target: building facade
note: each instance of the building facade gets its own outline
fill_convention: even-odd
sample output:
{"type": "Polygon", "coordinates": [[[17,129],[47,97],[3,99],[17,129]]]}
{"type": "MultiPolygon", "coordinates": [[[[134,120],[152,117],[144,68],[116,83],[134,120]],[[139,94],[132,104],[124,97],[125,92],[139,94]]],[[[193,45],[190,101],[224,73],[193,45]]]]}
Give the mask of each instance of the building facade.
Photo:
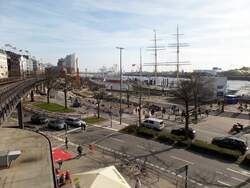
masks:
{"type": "Polygon", "coordinates": [[[25,59],[21,59],[21,55],[15,53],[10,51],[6,51],[7,56],[8,72],[8,76],[11,77],[19,77],[23,76],[23,70],[25,66],[25,65],[22,64],[25,63],[25,59]]]}
{"type": "Polygon", "coordinates": [[[216,96],[218,98],[222,98],[226,95],[227,87],[227,77],[213,77],[214,81],[214,96],[216,96]]]}
{"type": "Polygon", "coordinates": [[[22,56],[25,61],[25,63],[24,70],[23,70],[25,75],[29,75],[33,74],[34,69],[33,66],[33,62],[30,56],[26,55],[22,55],[22,56]]]}
{"type": "Polygon", "coordinates": [[[57,65],[60,71],[61,70],[66,69],[68,75],[69,74],[75,74],[76,72],[76,63],[77,59],[75,54],[71,54],[69,55],[68,55],[64,58],[62,58],[58,59],[58,61],[57,65]]]}
{"type": "Polygon", "coordinates": [[[0,49],[0,79],[3,78],[7,78],[8,76],[8,67],[7,58],[7,54],[5,53],[6,52],[0,49]]]}

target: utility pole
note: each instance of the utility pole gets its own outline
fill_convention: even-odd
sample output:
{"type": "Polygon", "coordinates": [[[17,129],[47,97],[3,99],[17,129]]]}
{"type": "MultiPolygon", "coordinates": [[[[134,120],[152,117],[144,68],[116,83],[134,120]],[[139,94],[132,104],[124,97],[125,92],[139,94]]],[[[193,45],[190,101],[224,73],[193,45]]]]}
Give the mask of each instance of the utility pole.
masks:
{"type": "Polygon", "coordinates": [[[110,125],[112,129],[112,101],[110,104],[109,110],[110,108],[110,125]]]}
{"type": "Polygon", "coordinates": [[[155,67],[154,71],[155,75],[155,82],[157,78],[157,41],[156,34],[156,30],[154,30],[154,49],[155,63],[155,67]]]}
{"type": "Polygon", "coordinates": [[[122,50],[125,48],[119,47],[115,47],[119,50],[120,54],[120,108],[119,112],[120,116],[120,126],[122,122],[122,106],[121,108],[122,104],[122,50]]]}
{"type": "Polygon", "coordinates": [[[139,88],[140,88],[139,91],[140,95],[139,93],[139,127],[141,124],[141,106],[142,98],[141,100],[142,96],[142,85],[141,87],[142,81],[142,62],[141,47],[140,49],[140,76],[139,85],[140,83],[139,88]]]}

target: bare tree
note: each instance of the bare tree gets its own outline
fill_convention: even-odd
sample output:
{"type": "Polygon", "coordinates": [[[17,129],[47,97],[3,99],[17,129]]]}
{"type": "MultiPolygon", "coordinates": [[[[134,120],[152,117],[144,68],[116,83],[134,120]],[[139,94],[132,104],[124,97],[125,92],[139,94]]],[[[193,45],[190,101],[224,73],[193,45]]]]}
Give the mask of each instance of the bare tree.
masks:
{"type": "Polygon", "coordinates": [[[179,80],[177,86],[177,87],[173,92],[174,96],[178,99],[182,100],[184,102],[185,106],[185,137],[187,140],[188,136],[189,120],[190,115],[189,114],[190,110],[189,109],[189,105],[192,103],[193,99],[192,87],[193,87],[191,80],[179,80]]]}
{"type": "Polygon", "coordinates": [[[104,91],[103,90],[99,90],[96,92],[94,92],[94,98],[96,99],[97,105],[97,110],[98,118],[100,118],[100,105],[101,101],[104,97],[104,91]]]}
{"type": "Polygon", "coordinates": [[[195,121],[199,120],[198,119],[198,106],[200,102],[205,100],[212,96],[213,95],[212,86],[211,88],[212,80],[208,78],[210,77],[200,76],[200,74],[195,73],[191,75],[190,80],[192,87],[193,96],[194,102],[194,111],[195,121]]]}
{"type": "Polygon", "coordinates": [[[46,68],[45,77],[45,84],[47,88],[47,102],[49,105],[50,101],[50,93],[51,89],[55,86],[56,75],[54,71],[53,72],[52,68],[48,68],[47,70],[46,68]]]}

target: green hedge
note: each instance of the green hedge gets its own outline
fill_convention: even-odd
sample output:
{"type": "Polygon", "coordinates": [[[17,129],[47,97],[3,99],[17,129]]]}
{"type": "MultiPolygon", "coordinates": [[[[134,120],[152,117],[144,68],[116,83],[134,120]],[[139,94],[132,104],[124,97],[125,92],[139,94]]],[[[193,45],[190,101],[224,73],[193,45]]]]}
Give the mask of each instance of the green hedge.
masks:
{"type": "Polygon", "coordinates": [[[242,165],[250,166],[250,154],[247,154],[242,162],[242,165]]]}
{"type": "MultiPolygon", "coordinates": [[[[167,130],[159,131],[152,129],[140,126],[140,127],[135,126],[137,125],[131,125],[121,130],[121,132],[129,134],[135,134],[146,138],[158,140],[158,141],[167,143],[171,144],[175,143],[176,145],[181,146],[188,147],[187,149],[194,151],[220,156],[225,158],[228,159],[236,160],[242,155],[240,151],[236,150],[233,150],[219,147],[210,143],[200,140],[185,140],[185,136],[176,136],[172,134],[167,130]]],[[[250,155],[248,155],[246,160],[250,165],[250,155]]]]}
{"type": "Polygon", "coordinates": [[[87,123],[92,124],[99,123],[105,121],[106,121],[106,119],[101,117],[99,118],[95,116],[91,116],[93,117],[89,117],[82,119],[87,123]]]}
{"type": "Polygon", "coordinates": [[[228,158],[228,157],[234,160],[238,159],[241,155],[242,155],[240,151],[236,150],[233,150],[216,146],[216,145],[199,140],[196,140],[192,142],[191,141],[189,149],[204,152],[206,152],[210,154],[218,154],[223,157],[224,156],[228,158]]]}
{"type": "Polygon", "coordinates": [[[146,128],[146,127],[141,126],[137,128],[136,133],[137,135],[148,138],[155,138],[159,133],[159,132],[153,129],[146,128]]]}
{"type": "Polygon", "coordinates": [[[127,126],[119,131],[120,132],[128,134],[135,134],[137,130],[138,126],[137,128],[137,125],[131,125],[127,126]]]}
{"type": "Polygon", "coordinates": [[[70,108],[67,108],[67,109],[63,106],[59,104],[53,103],[39,102],[35,102],[37,103],[33,103],[33,106],[37,107],[44,110],[52,112],[56,112],[67,113],[74,112],[74,110],[70,108]]]}
{"type": "Polygon", "coordinates": [[[182,141],[186,138],[183,136],[177,136],[172,134],[167,130],[163,130],[157,137],[156,139],[162,142],[175,142],[182,141]]]}

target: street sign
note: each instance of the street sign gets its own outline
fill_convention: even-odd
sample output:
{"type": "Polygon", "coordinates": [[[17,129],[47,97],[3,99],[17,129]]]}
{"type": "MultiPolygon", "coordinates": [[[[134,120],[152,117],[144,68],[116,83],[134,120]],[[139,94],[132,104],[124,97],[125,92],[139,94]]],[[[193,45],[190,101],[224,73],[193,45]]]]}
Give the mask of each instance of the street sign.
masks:
{"type": "Polygon", "coordinates": [[[187,171],[188,167],[188,165],[184,165],[186,166],[181,167],[178,169],[176,169],[176,175],[177,175],[186,171],[187,171]]]}

